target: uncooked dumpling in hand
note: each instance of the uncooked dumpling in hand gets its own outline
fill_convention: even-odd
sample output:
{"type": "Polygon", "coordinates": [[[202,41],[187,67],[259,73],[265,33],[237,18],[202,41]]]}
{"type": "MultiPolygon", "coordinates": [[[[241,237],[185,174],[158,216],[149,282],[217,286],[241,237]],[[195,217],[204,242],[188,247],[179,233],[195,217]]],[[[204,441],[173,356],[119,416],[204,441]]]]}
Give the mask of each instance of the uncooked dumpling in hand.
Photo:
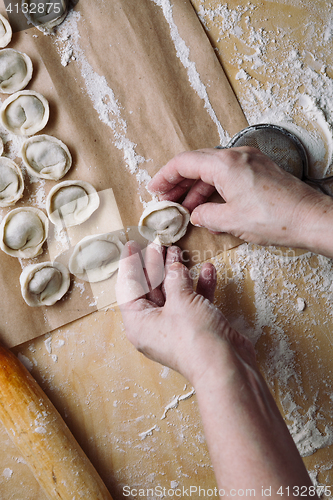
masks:
{"type": "Polygon", "coordinates": [[[0,92],[10,94],[16,92],[25,88],[31,79],[33,70],[32,63],[30,57],[26,54],[13,49],[4,49],[0,51],[0,92]]]}
{"type": "Polygon", "coordinates": [[[36,92],[28,90],[24,90],[15,93],[6,99],[3,103],[0,110],[0,117],[1,123],[8,131],[18,135],[28,136],[36,133],[45,127],[49,118],[49,108],[48,101],[40,94],[36,92]]]}
{"type": "Polygon", "coordinates": [[[4,16],[0,14],[0,48],[6,47],[10,42],[12,37],[12,29],[9,22],[8,21],[4,16]]]}
{"type": "Polygon", "coordinates": [[[83,181],[64,181],[53,187],[48,195],[46,202],[46,207],[49,218],[56,225],[69,227],[80,224],[88,219],[99,206],[99,198],[98,194],[93,186],[87,182],[83,181]]]}
{"type": "Polygon", "coordinates": [[[116,272],[119,266],[119,261],[123,245],[117,236],[111,233],[89,236],[82,239],[75,247],[69,262],[69,268],[70,272],[79,278],[89,282],[98,282],[109,278],[116,272]]]}
{"type": "Polygon", "coordinates": [[[0,207],[6,207],[14,204],[22,197],[24,189],[24,182],[22,173],[16,163],[8,158],[4,157],[0,157],[0,207]]]}
{"type": "Polygon", "coordinates": [[[139,222],[139,233],[148,240],[153,241],[158,244],[168,246],[179,240],[183,236],[185,235],[190,218],[189,211],[183,206],[177,203],[169,201],[153,202],[144,210],[139,222]]]}
{"type": "Polygon", "coordinates": [[[42,262],[44,263],[33,264],[26,267],[21,274],[20,278],[21,292],[24,299],[27,304],[32,307],[45,306],[49,306],[54,304],[63,297],[68,290],[70,283],[70,276],[69,272],[65,266],[56,262],[42,262]]]}
{"type": "Polygon", "coordinates": [[[72,158],[69,149],[63,142],[56,138],[42,133],[41,135],[30,137],[22,144],[21,155],[22,159],[29,173],[40,178],[51,180],[58,180],[66,174],[72,165],[72,158]]]}
{"type": "Polygon", "coordinates": [[[22,207],[13,210],[8,213],[3,220],[0,227],[0,248],[6,253],[12,256],[20,258],[32,258],[42,253],[42,246],[47,237],[49,224],[48,219],[42,211],[36,208],[30,207],[22,207]]]}

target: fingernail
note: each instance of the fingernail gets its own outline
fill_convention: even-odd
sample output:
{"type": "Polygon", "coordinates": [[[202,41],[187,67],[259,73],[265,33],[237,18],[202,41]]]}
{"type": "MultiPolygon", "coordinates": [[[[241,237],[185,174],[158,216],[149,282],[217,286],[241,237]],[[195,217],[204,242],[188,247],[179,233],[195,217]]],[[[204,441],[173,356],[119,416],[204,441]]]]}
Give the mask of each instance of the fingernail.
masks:
{"type": "Polygon", "coordinates": [[[190,221],[192,225],[197,227],[201,227],[201,226],[198,222],[197,218],[195,214],[192,214],[190,220],[190,221]]]}

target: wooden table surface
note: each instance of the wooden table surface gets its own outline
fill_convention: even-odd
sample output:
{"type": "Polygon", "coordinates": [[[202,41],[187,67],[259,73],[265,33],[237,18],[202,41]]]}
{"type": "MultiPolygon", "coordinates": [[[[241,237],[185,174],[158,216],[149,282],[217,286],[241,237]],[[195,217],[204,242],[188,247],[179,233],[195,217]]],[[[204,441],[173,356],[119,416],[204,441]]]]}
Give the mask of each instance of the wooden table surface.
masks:
{"type": "MultiPolygon", "coordinates": [[[[135,488],[153,488],[159,485],[166,488],[197,486],[212,488],[216,485],[205,441],[196,399],[191,386],[178,374],[144,358],[126,339],[119,311],[116,306],[104,311],[98,311],[35,340],[12,349],[25,363],[57,408],[109,488],[115,500],[123,498],[122,489],[125,485],[135,488]],[[186,395],[177,404],[175,398],[186,395]]],[[[216,303],[235,326],[255,340],[259,364],[289,425],[303,453],[308,455],[304,459],[314,481],[324,485],[333,485],[332,458],[333,427],[331,419],[332,357],[332,268],[330,260],[301,252],[292,253],[287,249],[265,249],[245,244],[212,260],[218,268],[219,278],[216,303]]],[[[279,106],[291,120],[298,120],[290,104],[295,97],[295,88],[290,88],[288,78],[280,69],[291,50],[305,72],[308,67],[329,80],[333,75],[330,43],[320,43],[320,35],[328,37],[327,25],[330,11],[326,1],[316,0],[310,3],[299,1],[230,1],[226,4],[216,0],[192,0],[194,8],[199,12],[211,41],[250,123],[255,122],[260,115],[279,106]]],[[[46,498],[18,451],[0,424],[0,495],[2,500],[42,500],[46,498]]]]}

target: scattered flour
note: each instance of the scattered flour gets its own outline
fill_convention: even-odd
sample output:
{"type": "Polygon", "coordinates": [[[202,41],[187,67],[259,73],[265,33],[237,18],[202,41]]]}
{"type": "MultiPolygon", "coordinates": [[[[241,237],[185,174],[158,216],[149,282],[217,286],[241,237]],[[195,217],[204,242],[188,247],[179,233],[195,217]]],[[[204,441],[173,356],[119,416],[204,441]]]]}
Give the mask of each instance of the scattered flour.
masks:
{"type": "Polygon", "coordinates": [[[194,62],[190,60],[190,51],[185,42],[181,37],[179,33],[178,28],[173,18],[172,5],[170,0],[151,0],[157,5],[161,7],[164,15],[170,27],[170,33],[176,49],[177,55],[186,69],[187,71],[189,80],[192,87],[203,101],[210,117],[217,127],[220,138],[220,143],[223,144],[226,142],[227,136],[218,119],[208,97],[207,90],[201,79],[194,62]]]}
{"type": "Polygon", "coordinates": [[[132,174],[136,175],[139,183],[148,183],[151,178],[146,170],[140,168],[141,164],[150,160],[147,160],[136,152],[136,144],[127,137],[127,123],[122,117],[121,111],[122,107],[108,83],[105,77],[98,74],[93,69],[80,45],[80,37],[78,23],[81,17],[80,12],[72,11],[68,16],[65,22],[61,25],[57,31],[57,38],[56,42],[63,66],[71,60],[75,60],[79,66],[86,85],[86,90],[98,115],[101,122],[110,127],[114,135],[116,147],[123,152],[125,162],[129,170],[132,174]]]}
{"type": "Polygon", "coordinates": [[[28,357],[21,353],[18,353],[18,358],[23,365],[30,371],[33,369],[33,363],[28,357]]]}
{"type": "Polygon", "coordinates": [[[159,430],[156,424],[146,431],[140,433],[139,436],[141,440],[144,440],[147,436],[151,436],[152,435],[154,430],[159,430]]]}
{"type": "Polygon", "coordinates": [[[299,297],[297,299],[297,310],[299,311],[303,311],[305,309],[306,305],[305,300],[303,298],[299,297]]]}
{"type": "Polygon", "coordinates": [[[165,419],[169,410],[177,408],[179,404],[179,402],[190,398],[191,396],[195,394],[195,390],[193,388],[191,391],[185,394],[178,396],[178,395],[174,397],[172,401],[165,407],[164,412],[161,418],[161,420],[165,419]]]}
{"type": "Polygon", "coordinates": [[[11,478],[13,474],[13,470],[12,470],[9,468],[5,468],[3,471],[2,475],[7,479],[10,479],[11,478]]]}
{"type": "MultiPolygon", "coordinates": [[[[220,36],[217,42],[227,42],[233,40],[243,48],[243,54],[236,50],[229,63],[239,68],[236,78],[243,85],[237,96],[250,124],[263,123],[276,123],[289,129],[301,139],[308,151],[312,176],[323,177],[329,173],[333,160],[333,109],[331,104],[333,97],[333,80],[327,75],[325,65],[312,53],[307,50],[291,45],[289,36],[277,24],[276,31],[266,31],[264,19],[261,28],[255,30],[250,24],[250,16],[258,8],[250,2],[246,5],[240,5],[233,9],[226,4],[220,5],[215,9],[207,9],[201,4],[199,8],[199,17],[208,30],[211,25],[218,29],[220,36]],[[285,81],[288,74],[288,83],[285,87],[280,83],[285,81]],[[266,82],[262,83],[263,78],[266,82]]],[[[325,29],[324,40],[328,41],[332,35],[332,14],[325,29]]],[[[312,45],[317,38],[318,48],[323,44],[319,33],[312,37],[312,45]]]]}

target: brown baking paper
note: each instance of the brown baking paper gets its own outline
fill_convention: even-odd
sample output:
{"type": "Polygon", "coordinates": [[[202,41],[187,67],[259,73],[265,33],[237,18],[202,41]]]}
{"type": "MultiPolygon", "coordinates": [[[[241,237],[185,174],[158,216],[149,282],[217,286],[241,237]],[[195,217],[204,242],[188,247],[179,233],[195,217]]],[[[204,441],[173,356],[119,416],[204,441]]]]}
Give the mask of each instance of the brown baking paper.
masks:
{"type": "MultiPolygon", "coordinates": [[[[19,277],[23,267],[30,263],[57,258],[66,262],[75,242],[85,235],[136,227],[143,208],[143,202],[152,199],[144,186],[148,176],[153,176],[168,160],[181,151],[215,146],[225,139],[224,132],[231,136],[247,125],[245,118],[194,10],[189,1],[149,0],[114,0],[110,2],[87,0],[79,2],[55,35],[44,35],[34,27],[15,33],[9,47],[25,52],[31,57],[34,67],[34,75],[27,88],[42,93],[50,102],[50,121],[42,133],[53,135],[67,144],[73,156],[73,166],[63,180],[80,179],[90,182],[103,196],[101,207],[83,226],[64,232],[62,241],[52,228],[43,255],[28,261],[21,261],[0,252],[0,289],[2,301],[0,317],[0,340],[8,346],[17,345],[70,322],[114,301],[114,278],[93,286],[74,278],[68,295],[52,307],[29,308],[21,297],[19,277]],[[78,27],[79,39],[72,27],[78,27]]],[[[239,240],[227,235],[213,236],[203,229],[191,227],[181,244],[192,260],[202,260],[237,245],[239,240]]],[[[26,188],[24,196],[15,206],[43,206],[44,197],[55,184],[51,181],[36,181],[25,174],[26,188]]],[[[1,129],[0,133],[6,142],[4,155],[8,157],[18,139],[1,129]]],[[[15,160],[21,167],[22,163],[18,155],[15,160]]],[[[10,210],[2,209],[1,217],[10,210]]]]}

